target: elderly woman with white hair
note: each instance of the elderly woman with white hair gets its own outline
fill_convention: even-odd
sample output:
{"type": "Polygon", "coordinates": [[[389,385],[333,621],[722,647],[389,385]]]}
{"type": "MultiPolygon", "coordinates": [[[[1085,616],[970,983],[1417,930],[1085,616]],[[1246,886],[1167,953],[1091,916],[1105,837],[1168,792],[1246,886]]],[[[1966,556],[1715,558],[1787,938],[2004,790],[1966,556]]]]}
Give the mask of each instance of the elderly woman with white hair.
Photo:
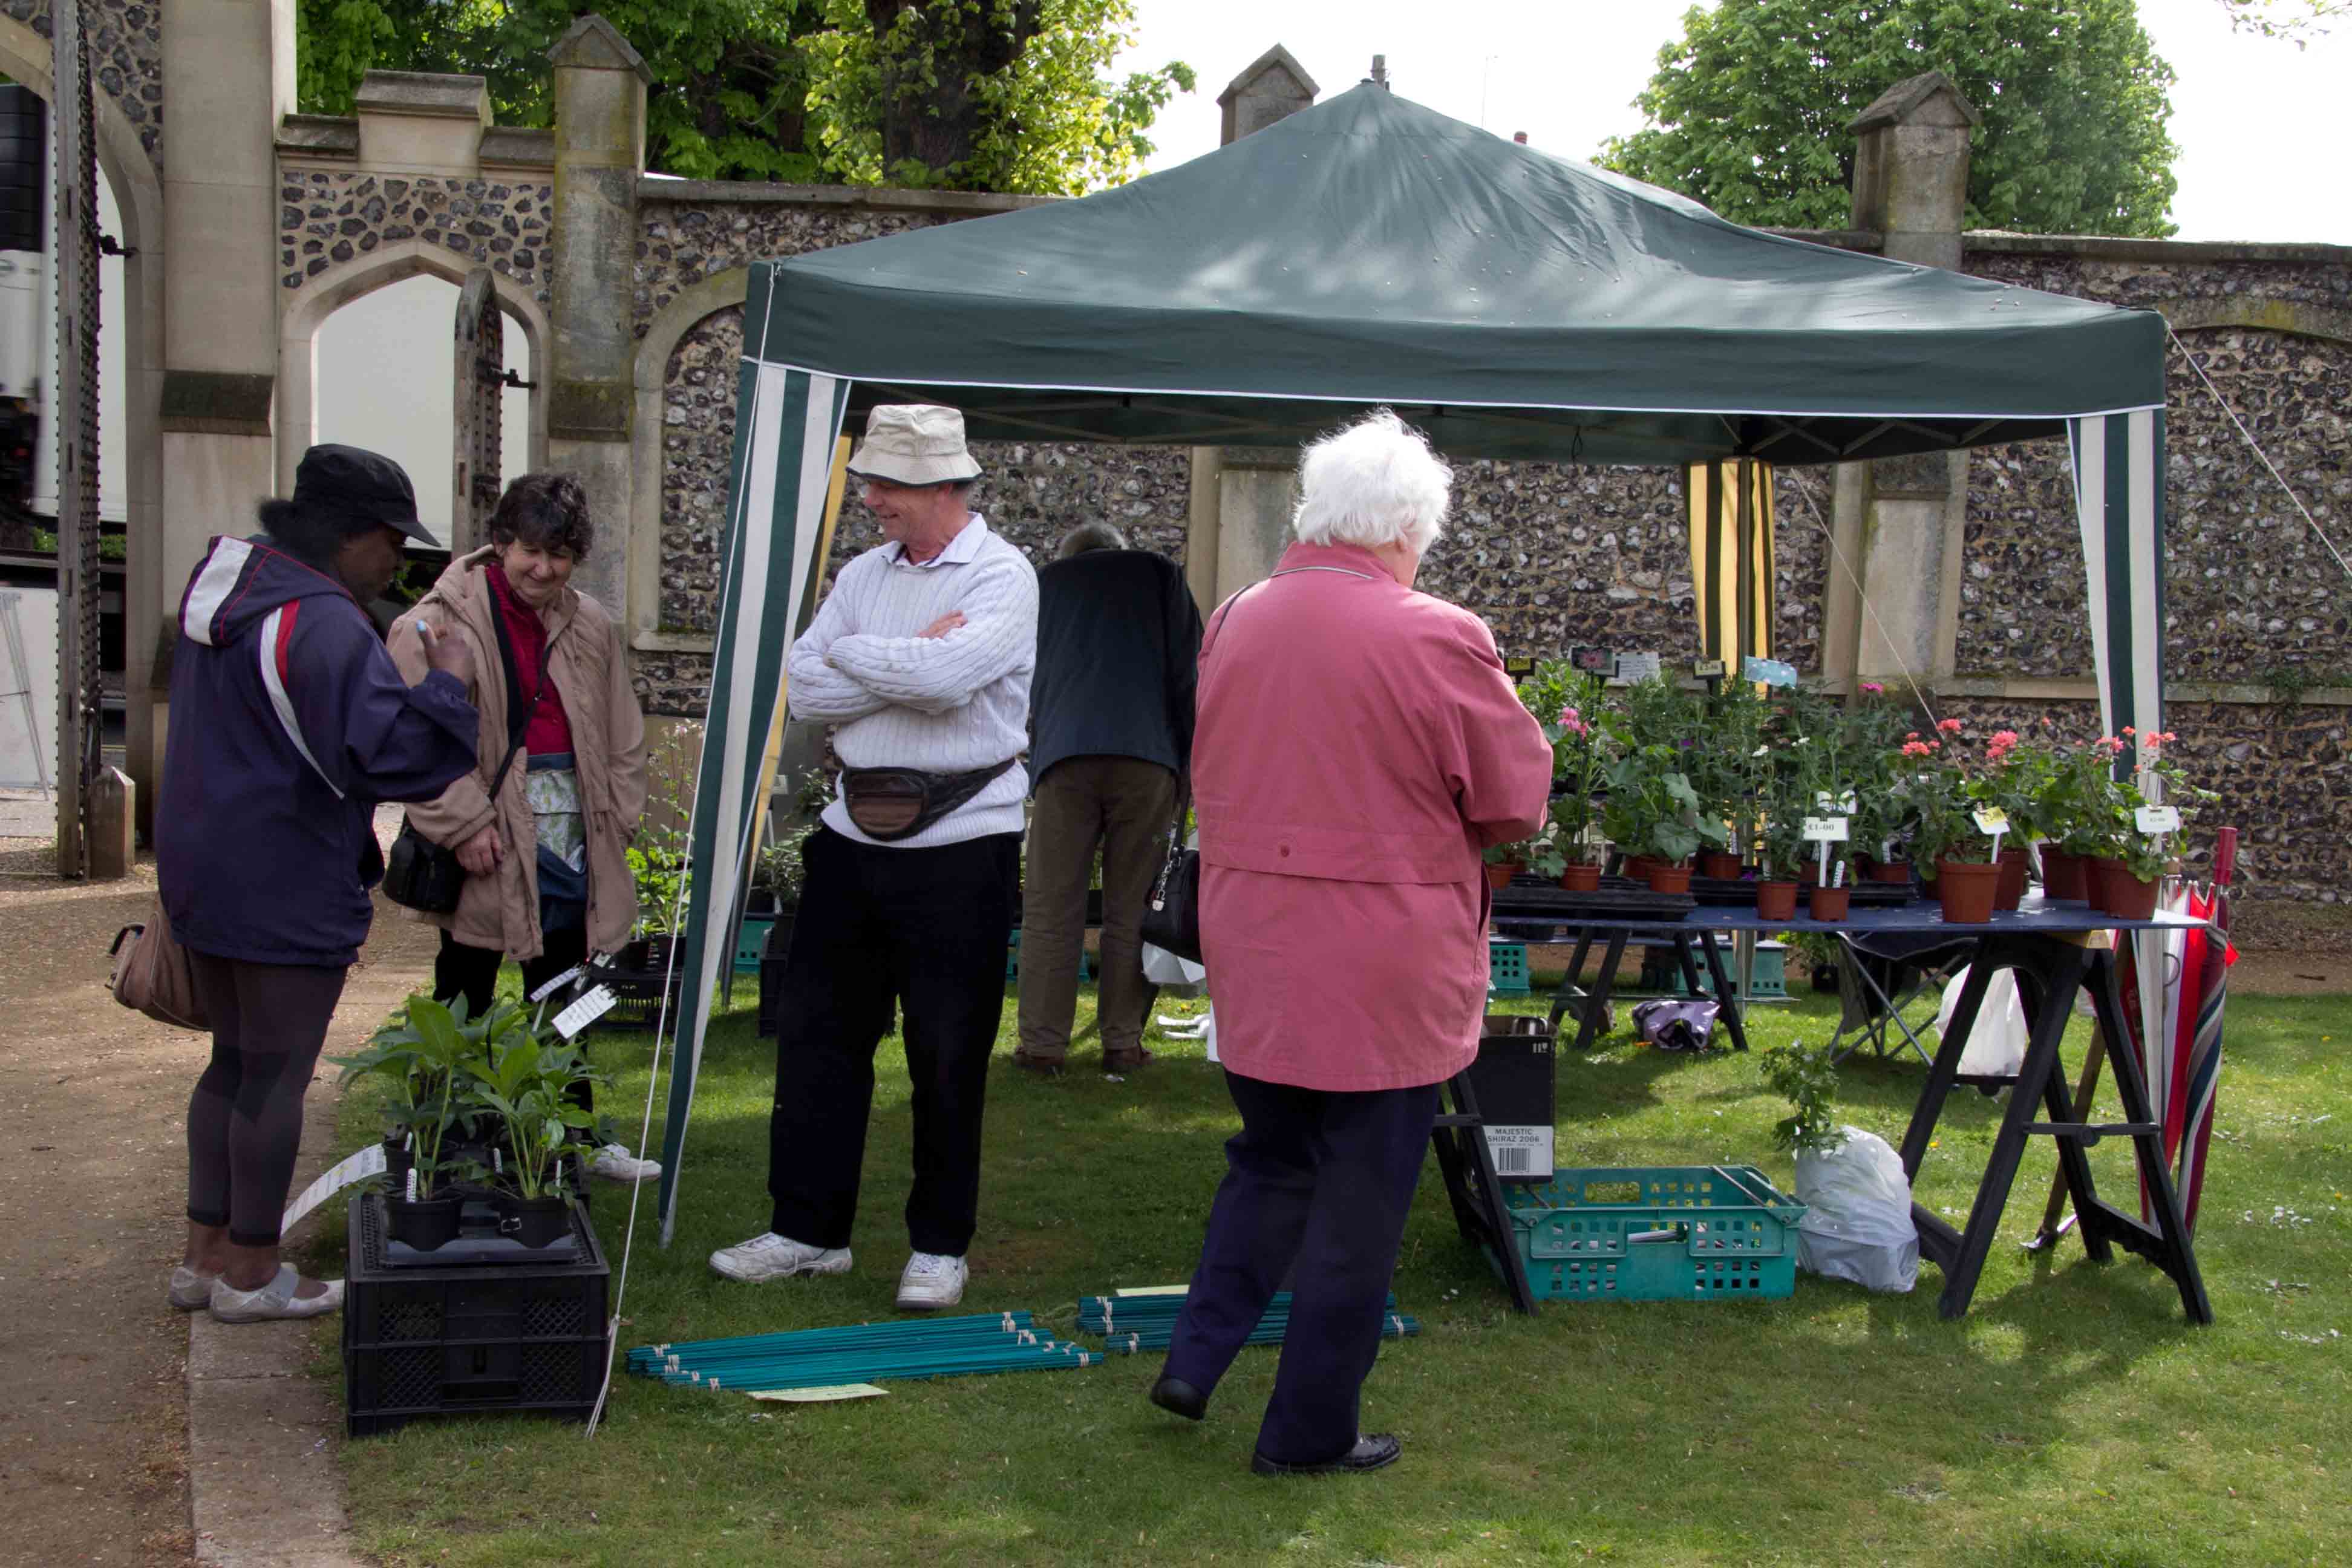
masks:
{"type": "Polygon", "coordinates": [[[1271,577],[1228,600],[1213,618],[1201,658],[1193,761],[1202,861],[1201,922],[1205,961],[1216,991],[1221,1057],[1242,1121],[1154,1403],[1193,1420],[1286,1275],[1296,1269],[1287,1337],[1252,1463],[1260,1474],[1377,1469],[1398,1457],[1397,1439],[1359,1432],[1359,1394],[1376,1357],[1382,1310],[1444,1080],[1467,1067],[1476,1053],[1488,976],[1483,847],[1530,836],[1545,816],[1552,753],[1505,672],[1489,629],[1473,614],[1412,590],[1421,560],[1440,536],[1452,476],[1423,437],[1384,409],[1307,447],[1292,545],[1271,577]]]}

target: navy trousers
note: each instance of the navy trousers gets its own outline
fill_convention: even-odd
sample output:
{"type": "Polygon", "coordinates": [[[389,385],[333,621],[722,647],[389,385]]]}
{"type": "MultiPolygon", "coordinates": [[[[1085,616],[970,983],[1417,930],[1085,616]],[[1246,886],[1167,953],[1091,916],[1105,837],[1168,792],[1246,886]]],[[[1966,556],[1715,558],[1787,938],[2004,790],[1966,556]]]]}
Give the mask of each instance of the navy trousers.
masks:
{"type": "Polygon", "coordinates": [[[1439,1085],[1361,1092],[1318,1091],[1228,1073],[1227,1087],[1243,1118],[1243,1130],[1226,1144],[1229,1171],[1214,1200],[1203,1249],[1166,1363],[1166,1373],[1207,1394],[1214,1388],[1295,1264],[1292,1304],[1274,1392],[1260,1429],[1255,1450],[1269,1460],[1302,1464],[1323,1463],[1345,1454],[1357,1441],[1360,1387],[1377,1358],[1384,1307],[1415,1184],[1438,1108],[1439,1085]]]}

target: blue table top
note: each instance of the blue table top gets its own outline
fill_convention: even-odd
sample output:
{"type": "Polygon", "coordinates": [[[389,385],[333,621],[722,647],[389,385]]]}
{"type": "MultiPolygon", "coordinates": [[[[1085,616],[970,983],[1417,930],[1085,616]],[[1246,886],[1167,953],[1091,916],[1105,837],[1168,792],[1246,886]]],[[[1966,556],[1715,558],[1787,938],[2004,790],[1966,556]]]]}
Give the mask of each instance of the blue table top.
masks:
{"type": "Polygon", "coordinates": [[[1618,931],[1657,935],[1792,931],[1850,934],[1858,938],[1874,935],[1940,933],[1956,939],[1997,934],[2065,934],[2107,930],[2193,929],[2208,922],[2160,910],[2149,921],[2128,921],[2099,911],[2080,900],[2051,900],[2031,893],[2015,911],[1996,911],[1987,923],[1947,923],[1940,904],[1922,900],[1896,907],[1854,908],[1843,921],[1822,921],[1806,918],[1764,919],[1752,907],[1701,906],[1677,920],[1639,920],[1604,916],[1570,918],[1549,914],[1496,914],[1497,926],[1546,926],[1574,931],[1618,931]]]}

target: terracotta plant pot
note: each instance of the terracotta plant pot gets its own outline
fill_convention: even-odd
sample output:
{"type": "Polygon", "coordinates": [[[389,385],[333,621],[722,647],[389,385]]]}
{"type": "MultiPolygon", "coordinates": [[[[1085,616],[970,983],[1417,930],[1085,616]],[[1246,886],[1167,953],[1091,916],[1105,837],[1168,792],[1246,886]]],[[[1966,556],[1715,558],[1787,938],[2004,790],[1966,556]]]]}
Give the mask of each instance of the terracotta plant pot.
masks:
{"type": "Polygon", "coordinates": [[[1760,919],[1774,921],[1792,920],[1795,916],[1798,884],[1793,881],[1762,880],[1756,883],[1757,912],[1760,919]]]}
{"type": "Polygon", "coordinates": [[[1697,857],[1697,874],[1714,879],[1737,879],[1742,873],[1741,857],[1730,852],[1706,852],[1697,857]]]}
{"type": "Polygon", "coordinates": [[[1647,884],[1652,891],[1665,894],[1687,894],[1692,875],[1692,868],[1688,865],[1674,866],[1654,863],[1647,874],[1647,884]]]}
{"type": "Polygon", "coordinates": [[[1622,874],[1631,879],[1645,882],[1650,872],[1663,864],[1654,857],[1642,855],[1625,857],[1622,874]]]}
{"type": "Polygon", "coordinates": [[[1942,898],[1942,888],[1940,882],[1936,878],[1924,876],[1920,881],[1922,902],[1940,904],[1942,898]]]}
{"type": "Polygon", "coordinates": [[[1817,886],[1811,889],[1808,898],[1808,918],[1824,921],[1840,921],[1845,919],[1849,911],[1852,889],[1846,887],[1830,888],[1817,886]]]}
{"type": "Polygon", "coordinates": [[[1818,859],[1807,858],[1800,867],[1800,883],[1809,888],[1817,884],[1820,879],[1820,867],[1818,859]]]}
{"type": "Polygon", "coordinates": [[[1874,862],[1869,870],[1870,879],[1876,883],[1897,885],[1908,885],[1913,879],[1911,864],[1906,861],[1874,862]]]}
{"type": "Polygon", "coordinates": [[[2120,919],[2145,921],[2153,918],[2162,879],[2143,880],[2134,875],[2122,861],[2108,858],[2100,858],[2093,861],[2094,907],[2120,919]]]}
{"type": "Polygon", "coordinates": [[[1989,921],[1994,910],[2001,870],[1998,863],[1940,861],[1937,880],[1941,888],[1944,921],[1948,924],[1976,924],[1989,921]]]}
{"type": "Polygon", "coordinates": [[[1570,864],[1565,868],[1559,879],[1559,885],[1563,890],[1585,892],[1596,891],[1600,887],[1601,868],[1595,864],[1570,864]]]}
{"type": "Polygon", "coordinates": [[[2088,880],[2089,860],[2045,847],[2042,853],[2045,898],[2063,901],[2086,901],[2090,897],[2088,880]]]}
{"type": "Polygon", "coordinates": [[[1493,891],[1502,891],[1508,887],[1513,877],[1521,868],[1515,863],[1488,863],[1485,868],[1488,885],[1493,891]]]}
{"type": "Polygon", "coordinates": [[[1999,862],[2000,873],[1997,887],[1996,909],[2013,911],[2019,908],[2027,885],[2029,860],[2026,851],[2021,848],[2004,847],[2000,852],[1999,862]]]}

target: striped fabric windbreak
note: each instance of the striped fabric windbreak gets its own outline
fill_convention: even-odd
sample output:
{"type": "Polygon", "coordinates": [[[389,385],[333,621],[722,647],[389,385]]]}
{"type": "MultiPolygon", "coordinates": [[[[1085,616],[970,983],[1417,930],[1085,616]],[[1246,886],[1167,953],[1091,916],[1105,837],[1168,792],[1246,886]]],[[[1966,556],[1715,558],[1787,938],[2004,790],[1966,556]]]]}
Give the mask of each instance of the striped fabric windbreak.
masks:
{"type": "Polygon", "coordinates": [[[1730,670],[1738,671],[1747,657],[1771,657],[1775,605],[1774,489],[1771,465],[1744,458],[1690,464],[1685,470],[1693,576],[1702,659],[1725,661],[1730,670]]]}
{"type": "MultiPolygon", "coordinates": [[[[746,358],[740,374],[737,430],[718,630],[690,836],[692,868],[676,961],[681,972],[671,1036],[671,1070],[658,1203],[663,1245],[671,1239],[697,1073],[721,965],[731,963],[730,913],[763,803],[754,785],[782,693],[782,671],[796,608],[806,595],[850,383],[746,358]]],[[[768,300],[756,282],[746,310],[745,341],[754,342],[768,300]]]]}
{"type": "Polygon", "coordinates": [[[2070,435],[2079,522],[2088,584],[2088,607],[2100,697],[2102,733],[2117,736],[2127,726],[2142,736],[2163,730],[2162,679],[2164,645],[2163,521],[2164,415],[2158,409],[2072,420],[2070,435]]]}

